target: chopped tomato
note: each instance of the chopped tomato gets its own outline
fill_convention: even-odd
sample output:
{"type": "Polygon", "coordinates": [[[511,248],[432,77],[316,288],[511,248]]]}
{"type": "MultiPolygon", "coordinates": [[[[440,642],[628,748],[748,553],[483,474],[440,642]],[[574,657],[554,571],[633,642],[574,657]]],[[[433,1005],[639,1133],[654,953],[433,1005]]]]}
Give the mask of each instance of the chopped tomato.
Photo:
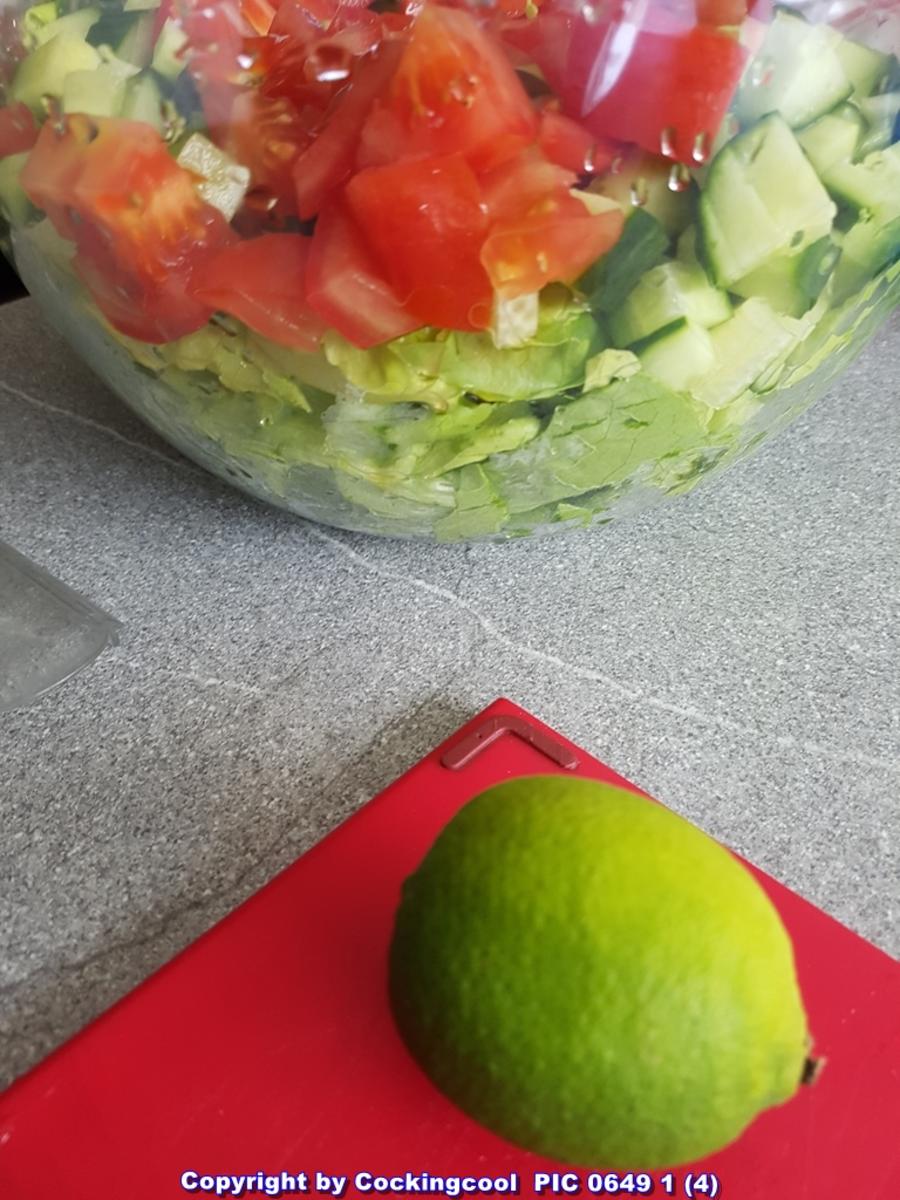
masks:
{"type": "Polygon", "coordinates": [[[377,91],[387,83],[388,46],[379,52],[385,29],[382,17],[366,8],[333,0],[285,0],[271,11],[271,24],[264,36],[245,36],[270,20],[255,7],[270,0],[240,0],[229,0],[223,12],[198,8],[191,24],[191,67],[201,92],[205,114],[218,144],[252,171],[253,187],[248,206],[264,211],[267,202],[273,216],[295,215],[299,198],[301,218],[315,216],[323,198],[346,178],[352,168],[360,126],[377,91]],[[295,163],[305,154],[303,168],[294,173],[295,163]]]}
{"type": "Polygon", "coordinates": [[[244,15],[241,0],[217,0],[213,3],[207,3],[203,0],[182,0],[178,9],[178,17],[187,38],[185,56],[188,67],[202,93],[204,86],[212,82],[239,85],[241,72],[248,69],[242,65],[242,57],[250,47],[256,31],[244,15]]]}
{"type": "Polygon", "coordinates": [[[10,155],[22,153],[31,149],[37,139],[39,128],[31,111],[25,104],[16,103],[0,109],[0,158],[10,155]]]}
{"type": "Polygon", "coordinates": [[[575,37],[569,59],[570,78],[584,80],[579,102],[586,111],[583,123],[595,132],[628,141],[673,160],[688,163],[705,161],[739,82],[747,60],[747,52],[737,41],[707,27],[697,26],[683,33],[673,34],[641,31],[632,53],[613,82],[596,73],[596,58],[582,39],[575,37]]]}
{"type": "Polygon", "coordinates": [[[490,323],[491,287],[479,257],[488,221],[476,175],[460,156],[421,159],[362,170],[347,184],[346,195],[349,207],[376,259],[405,306],[424,323],[458,329],[484,328],[490,323]]]}
{"type": "Polygon", "coordinates": [[[47,213],[57,230],[76,244],[75,264],[99,307],[117,329],[150,342],[168,341],[197,329],[208,319],[211,309],[186,294],[193,271],[206,255],[228,242],[233,235],[222,214],[204,202],[195,190],[193,176],[175,162],[157,131],[147,124],[115,118],[91,118],[77,114],[45,124],[24,168],[21,182],[28,197],[47,213]]]}
{"type": "Polygon", "coordinates": [[[246,209],[280,218],[296,214],[298,198],[303,220],[317,213],[324,197],[344,180],[352,169],[360,127],[376,94],[387,83],[390,52],[399,55],[399,47],[382,43],[399,36],[410,20],[401,14],[379,14],[352,0],[217,0],[180,0],[186,7],[183,22],[188,38],[187,65],[199,90],[206,122],[214,141],[250,170],[253,182],[246,209]],[[308,150],[302,167],[293,179],[294,163],[308,150]]]}
{"type": "Polygon", "coordinates": [[[363,61],[357,69],[352,81],[335,99],[322,127],[308,146],[299,155],[291,169],[297,198],[297,212],[301,219],[310,219],[319,213],[327,197],[349,178],[353,170],[359,136],[375,98],[380,94],[396,68],[401,50],[398,43],[385,43],[380,50],[363,61]]]}
{"type": "Polygon", "coordinates": [[[208,306],[186,296],[184,277],[177,271],[153,281],[140,272],[124,268],[119,252],[104,245],[99,235],[94,232],[81,238],[72,264],[99,309],[114,328],[122,333],[148,343],[162,343],[174,340],[202,327],[213,313],[208,306]]]}
{"type": "Polygon", "coordinates": [[[697,15],[699,22],[722,27],[735,27],[741,25],[749,15],[758,21],[767,22],[772,18],[774,6],[773,0],[696,0],[697,15]]]}
{"type": "Polygon", "coordinates": [[[255,33],[261,36],[267,35],[273,23],[277,9],[267,0],[241,0],[242,15],[255,33]]]}
{"type": "Polygon", "coordinates": [[[351,82],[361,61],[381,45],[385,29],[381,17],[364,6],[342,3],[337,0],[284,0],[277,12],[268,37],[261,47],[261,63],[264,69],[262,87],[268,95],[289,98],[300,111],[307,105],[323,113],[336,94],[351,82]]]}
{"type": "Polygon", "coordinates": [[[358,347],[368,348],[411,332],[424,324],[405,308],[377,265],[362,236],[342,200],[330,204],[318,220],[312,241],[307,270],[307,299],[310,306],[326,323],[358,347]]]}
{"type": "Polygon", "coordinates": [[[250,85],[257,82],[262,70],[258,48],[260,40],[255,27],[248,18],[241,0],[178,0],[178,17],[187,40],[183,53],[187,68],[199,92],[206,124],[214,140],[223,144],[235,98],[250,85]]]}
{"type": "Polygon", "coordinates": [[[66,239],[75,240],[82,228],[82,217],[75,204],[75,189],[85,167],[90,147],[102,124],[82,114],[65,118],[63,126],[48,120],[42,128],[20,177],[21,187],[36,206],[44,211],[59,234],[66,239]]]}
{"type": "Polygon", "coordinates": [[[472,14],[461,10],[430,6],[423,9],[416,20],[396,72],[383,98],[376,102],[363,130],[359,162],[364,166],[391,163],[399,159],[427,155],[462,154],[475,170],[484,170],[509,159],[535,138],[537,122],[532,105],[519,79],[499,45],[484,31],[472,14]]]}
{"type": "Polygon", "coordinates": [[[512,219],[526,215],[545,200],[548,195],[561,192],[567,193],[576,183],[577,173],[545,159],[536,149],[529,149],[513,161],[483,175],[480,180],[483,198],[491,222],[512,219]]]}
{"type": "Polygon", "coordinates": [[[618,210],[596,215],[589,213],[581,201],[570,195],[549,197],[544,209],[517,220],[499,223],[493,227],[482,249],[482,262],[498,295],[507,300],[538,291],[551,282],[572,282],[615,244],[621,234],[625,216],[618,210]]]}
{"type": "Polygon", "coordinates": [[[250,328],[279,344],[303,350],[315,350],[325,330],[324,322],[310,309],[306,297],[306,276],[311,240],[298,234],[270,234],[250,240],[241,241],[224,247],[201,264],[194,273],[189,290],[192,297],[211,307],[236,317],[250,328]]]}
{"type": "Polygon", "coordinates": [[[578,122],[560,112],[547,108],[541,113],[538,137],[538,145],[549,160],[579,175],[606,173],[619,151],[617,144],[607,139],[597,137],[578,122]]]}
{"type": "Polygon", "coordinates": [[[259,87],[239,92],[233,100],[227,129],[218,140],[230,156],[251,171],[252,202],[265,211],[276,213],[295,213],[296,207],[293,168],[300,152],[310,144],[312,136],[307,124],[287,97],[267,97],[259,87]]]}
{"type": "Polygon", "coordinates": [[[625,220],[619,209],[594,215],[571,190],[576,174],[544,160],[534,150],[483,178],[484,197],[492,222],[481,252],[481,261],[497,294],[506,299],[538,291],[550,282],[572,282],[618,240],[625,220]]]}
{"type": "Polygon", "coordinates": [[[739,42],[709,25],[698,24],[695,5],[677,0],[649,0],[636,17],[626,12],[623,2],[613,7],[605,20],[591,21],[567,0],[557,0],[532,21],[511,22],[504,32],[504,38],[530,54],[561,101],[563,110],[598,137],[634,142],[646,149],[678,161],[696,163],[717,134],[746,64],[747,51],[739,42]]]}
{"type": "Polygon", "coordinates": [[[518,66],[537,65],[552,88],[558,92],[560,84],[566,77],[566,64],[576,12],[567,9],[561,2],[555,5],[549,4],[542,9],[538,17],[528,17],[503,22],[498,29],[498,37],[518,66]]]}
{"type": "Polygon", "coordinates": [[[748,7],[747,0],[696,0],[697,19],[702,23],[718,26],[734,26],[740,24],[746,17],[748,13],[748,7]]]}

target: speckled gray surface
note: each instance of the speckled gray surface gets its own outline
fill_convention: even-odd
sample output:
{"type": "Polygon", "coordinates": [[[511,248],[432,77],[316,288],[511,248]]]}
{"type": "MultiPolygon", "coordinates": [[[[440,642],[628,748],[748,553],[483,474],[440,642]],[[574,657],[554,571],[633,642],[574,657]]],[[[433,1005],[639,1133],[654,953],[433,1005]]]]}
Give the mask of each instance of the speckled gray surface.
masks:
{"type": "Polygon", "coordinates": [[[831,396],[773,445],[705,491],[625,525],[543,542],[447,549],[372,540],[312,527],[245,500],[183,461],[134,419],[42,324],[30,301],[0,309],[0,535],[124,621],[123,641],[92,667],[31,708],[0,718],[0,1082],[12,1078],[158,966],[496,695],[506,693],[890,952],[900,949],[900,412],[900,322],[893,322],[831,396]]]}

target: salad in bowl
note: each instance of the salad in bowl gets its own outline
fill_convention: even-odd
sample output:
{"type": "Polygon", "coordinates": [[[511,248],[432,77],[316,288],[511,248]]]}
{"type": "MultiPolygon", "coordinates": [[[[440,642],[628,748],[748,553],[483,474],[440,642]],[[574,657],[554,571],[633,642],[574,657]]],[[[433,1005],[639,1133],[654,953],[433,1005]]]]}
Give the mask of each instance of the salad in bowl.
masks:
{"type": "Polygon", "coordinates": [[[308,518],[353,530],[447,541],[511,537],[611,520],[684,492],[746,454],[824,393],[900,300],[900,9],[891,4],[819,3],[777,7],[767,0],[43,0],[35,5],[0,0],[0,239],[41,307],[102,378],[179,450],[256,496],[308,518]]]}

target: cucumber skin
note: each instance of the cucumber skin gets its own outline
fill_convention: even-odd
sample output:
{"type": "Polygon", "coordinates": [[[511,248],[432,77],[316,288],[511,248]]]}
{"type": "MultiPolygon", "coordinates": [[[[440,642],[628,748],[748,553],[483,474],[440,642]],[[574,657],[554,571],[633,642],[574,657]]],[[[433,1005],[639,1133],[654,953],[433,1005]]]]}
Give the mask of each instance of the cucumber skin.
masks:
{"type": "Polygon", "coordinates": [[[794,134],[778,114],[769,114],[723,147],[713,161],[698,207],[697,256],[715,285],[725,290],[778,257],[798,253],[831,231],[836,209],[794,134]],[[759,160],[775,156],[783,163],[787,183],[780,196],[773,180],[759,170],[759,160]],[[753,237],[769,243],[765,253],[753,258],[753,237]],[[773,199],[781,199],[781,223],[777,225],[772,215],[773,199]],[[800,213],[810,224],[802,225],[800,213]],[[790,218],[797,209],[796,222],[790,218]]]}

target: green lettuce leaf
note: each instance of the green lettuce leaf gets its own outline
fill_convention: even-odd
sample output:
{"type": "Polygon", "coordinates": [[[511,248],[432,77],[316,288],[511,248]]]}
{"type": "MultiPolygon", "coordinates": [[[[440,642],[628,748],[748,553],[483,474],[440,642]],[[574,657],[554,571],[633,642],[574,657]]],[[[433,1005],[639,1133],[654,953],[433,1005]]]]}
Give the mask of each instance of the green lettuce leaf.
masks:
{"type": "Polygon", "coordinates": [[[488,333],[454,333],[447,339],[440,365],[441,377],[486,401],[534,400],[551,397],[583,383],[586,361],[604,347],[603,335],[589,311],[564,288],[549,288],[542,294],[537,333],[526,345],[514,348],[497,349],[488,333]]]}
{"type": "Polygon", "coordinates": [[[430,413],[415,405],[394,405],[389,408],[361,401],[339,400],[326,411],[323,418],[326,429],[326,451],[340,469],[382,487],[390,488],[409,478],[429,479],[505,451],[519,448],[539,434],[540,422],[525,405],[505,406],[499,409],[480,402],[460,399],[445,413],[430,413]]]}
{"type": "Polygon", "coordinates": [[[341,377],[319,355],[286,349],[256,335],[237,322],[224,320],[212,323],[191,334],[166,344],[149,345],[112,331],[114,337],[127,348],[138,363],[159,374],[174,369],[187,375],[206,373],[215,377],[226,392],[256,395],[266,400],[279,400],[285,404],[312,411],[308,392],[330,392],[341,385],[341,377]]]}
{"type": "Polygon", "coordinates": [[[390,490],[379,487],[366,480],[336,469],[334,474],[339,490],[343,497],[368,512],[393,523],[401,523],[405,534],[431,534],[443,518],[451,512],[454,501],[454,488],[448,480],[407,481],[390,490]]]}
{"type": "Polygon", "coordinates": [[[623,482],[635,476],[649,477],[661,462],[675,462],[710,441],[690,396],[673,391],[649,376],[639,375],[613,383],[558,406],[544,431],[521,450],[490,460],[486,468],[494,485],[512,513],[525,512],[540,503],[563,500],[623,482]]]}
{"type": "Polygon", "coordinates": [[[465,393],[496,404],[547,398],[583,383],[586,361],[604,346],[602,334],[588,309],[564,287],[550,287],[541,296],[537,335],[521,347],[497,349],[489,333],[469,333],[424,329],[369,350],[359,350],[336,334],[326,334],[325,349],[329,362],[343,371],[350,383],[374,403],[419,403],[443,413],[465,393]]]}
{"type": "Polygon", "coordinates": [[[584,385],[585,392],[605,387],[615,379],[626,379],[640,372],[642,368],[639,358],[629,350],[606,349],[590,358],[586,365],[584,385]]]}
{"type": "Polygon", "coordinates": [[[340,370],[349,382],[372,404],[422,404],[438,412],[446,411],[462,394],[463,389],[441,377],[440,366],[446,334],[427,328],[367,350],[356,347],[337,333],[330,331],[325,335],[323,346],[327,361],[340,370]]]}
{"type": "Polygon", "coordinates": [[[508,510],[493,486],[486,470],[479,463],[463,467],[457,474],[455,482],[455,509],[440,518],[434,526],[434,533],[440,540],[455,541],[487,536],[498,532],[503,528],[508,516],[508,510]]]}

